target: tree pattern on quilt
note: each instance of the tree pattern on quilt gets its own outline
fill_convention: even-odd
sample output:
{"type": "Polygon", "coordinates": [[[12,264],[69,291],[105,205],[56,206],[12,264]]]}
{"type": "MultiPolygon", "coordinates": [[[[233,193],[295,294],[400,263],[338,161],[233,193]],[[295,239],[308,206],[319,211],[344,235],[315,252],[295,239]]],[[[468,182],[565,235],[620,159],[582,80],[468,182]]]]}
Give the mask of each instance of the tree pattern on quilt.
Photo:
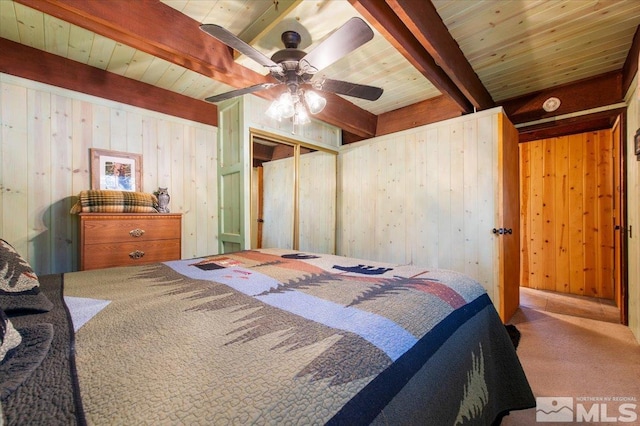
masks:
{"type": "Polygon", "coordinates": [[[343,272],[332,272],[300,263],[300,258],[284,257],[260,259],[252,265],[237,262],[226,257],[213,257],[188,265],[196,267],[219,261],[238,265],[210,272],[223,274],[218,279],[242,280],[241,287],[234,287],[216,281],[213,274],[205,279],[189,278],[164,265],[145,271],[145,277],[155,279],[155,285],[167,287],[167,294],[181,295],[192,300],[203,300],[189,311],[209,311],[232,310],[236,312],[247,311],[237,322],[239,326],[227,332],[229,339],[224,345],[242,344],[268,336],[281,336],[273,343],[272,350],[283,349],[291,351],[309,346],[330,338],[335,341],[300,372],[299,376],[311,376],[313,380],[330,379],[331,384],[340,384],[372,376],[393,363],[390,355],[376,343],[345,327],[334,328],[305,315],[297,314],[264,302],[283,296],[287,299],[308,294],[315,287],[344,281],[347,285],[352,281],[367,284],[366,289],[345,304],[339,303],[346,309],[358,309],[358,305],[408,291],[416,291],[430,294],[447,303],[454,309],[464,305],[465,301],[460,294],[436,280],[416,277],[386,276],[372,276],[386,273],[394,269],[362,265],[334,265],[332,269],[343,272]],[[268,281],[267,289],[252,294],[244,292],[244,279],[259,279],[270,276],[261,271],[276,267],[283,273],[294,278],[268,281]],[[357,353],[358,357],[344,356],[344,352],[357,353]],[[365,275],[359,278],[352,274],[365,275]]]}
{"type": "Polygon", "coordinates": [[[354,300],[349,306],[353,306],[372,299],[385,297],[390,294],[396,294],[402,291],[407,291],[411,289],[427,293],[434,294],[449,304],[452,308],[456,309],[466,303],[464,299],[456,292],[449,287],[435,280],[422,278],[405,277],[395,276],[396,277],[385,279],[381,279],[379,284],[370,289],[354,300]]]}
{"type": "MultiPolygon", "coordinates": [[[[312,345],[337,335],[339,339],[298,373],[298,377],[311,376],[312,380],[330,380],[330,385],[338,385],[373,376],[391,364],[391,359],[382,351],[356,334],[334,329],[271,306],[217,282],[188,278],[163,265],[153,268],[149,268],[140,274],[140,278],[153,279],[153,285],[167,288],[167,294],[181,295],[192,300],[205,299],[207,300],[189,310],[196,311],[215,311],[232,309],[248,312],[238,322],[239,326],[228,333],[229,339],[224,345],[240,344],[276,333],[282,334],[281,341],[273,346],[273,350],[284,348],[289,351],[312,345]],[[352,352],[353,348],[357,348],[358,357],[345,357],[344,352],[352,352]]],[[[290,282],[279,288],[273,289],[274,292],[292,291],[292,289],[321,284],[323,280],[332,280],[337,278],[332,274],[317,274],[290,282]]]]}

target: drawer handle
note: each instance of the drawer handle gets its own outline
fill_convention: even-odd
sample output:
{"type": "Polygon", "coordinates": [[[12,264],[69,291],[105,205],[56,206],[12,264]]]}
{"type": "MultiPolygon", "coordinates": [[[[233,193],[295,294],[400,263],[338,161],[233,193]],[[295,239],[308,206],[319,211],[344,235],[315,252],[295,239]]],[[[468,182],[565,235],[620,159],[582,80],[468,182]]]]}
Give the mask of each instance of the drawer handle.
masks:
{"type": "Polygon", "coordinates": [[[145,232],[144,230],[137,228],[130,231],[129,230],[129,234],[133,237],[141,237],[145,232]]]}
{"type": "Polygon", "coordinates": [[[129,253],[129,257],[133,259],[139,259],[143,257],[145,253],[145,252],[139,250],[135,250],[135,251],[129,253]]]}

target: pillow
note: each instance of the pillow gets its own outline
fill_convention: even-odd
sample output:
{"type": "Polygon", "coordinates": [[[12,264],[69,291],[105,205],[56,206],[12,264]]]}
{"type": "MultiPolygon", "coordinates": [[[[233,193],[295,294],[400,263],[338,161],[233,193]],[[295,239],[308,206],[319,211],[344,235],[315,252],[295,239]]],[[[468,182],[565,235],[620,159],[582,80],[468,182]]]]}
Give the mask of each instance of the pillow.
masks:
{"type": "Polygon", "coordinates": [[[122,213],[158,213],[158,201],[156,195],[149,193],[139,192],[108,190],[85,190],[80,192],[78,200],[69,213],[91,212],[122,213]]]}
{"type": "Polygon", "coordinates": [[[4,362],[9,352],[19,346],[22,341],[22,337],[14,327],[4,312],[0,308],[0,364],[4,362]]]}
{"type": "Polygon", "coordinates": [[[16,329],[4,312],[0,308],[0,400],[5,402],[10,395],[23,384],[42,363],[49,352],[53,338],[53,325],[48,323],[39,323],[16,329]]]}
{"type": "Polygon", "coordinates": [[[40,284],[38,278],[32,268],[12,246],[4,240],[0,239],[0,308],[7,313],[13,313],[25,311],[46,312],[52,309],[53,306],[50,300],[44,294],[40,292],[40,284]]]}

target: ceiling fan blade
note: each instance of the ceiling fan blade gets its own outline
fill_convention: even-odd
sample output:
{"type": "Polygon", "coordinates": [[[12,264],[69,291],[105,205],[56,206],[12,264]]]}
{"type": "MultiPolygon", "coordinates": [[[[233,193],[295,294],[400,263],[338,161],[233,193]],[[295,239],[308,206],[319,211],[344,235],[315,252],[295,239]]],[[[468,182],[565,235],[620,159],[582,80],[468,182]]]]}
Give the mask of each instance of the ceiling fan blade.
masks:
{"type": "Polygon", "coordinates": [[[313,73],[325,68],[344,56],[372,39],[374,34],[370,27],[360,18],[353,17],[334,32],[300,60],[300,66],[305,73],[313,73]]]}
{"type": "Polygon", "coordinates": [[[204,24],[199,27],[204,31],[221,42],[250,58],[256,62],[266,67],[273,68],[279,68],[280,66],[269,58],[248,44],[226,29],[216,24],[204,24]]]}
{"type": "Polygon", "coordinates": [[[382,88],[336,80],[326,79],[320,83],[321,90],[343,95],[374,101],[380,98],[383,92],[382,88]]]}
{"type": "Polygon", "coordinates": [[[245,88],[234,90],[217,95],[205,98],[205,101],[213,103],[223,101],[229,99],[246,94],[255,92],[271,88],[280,84],[281,83],[263,83],[258,85],[250,86],[245,88]]]}

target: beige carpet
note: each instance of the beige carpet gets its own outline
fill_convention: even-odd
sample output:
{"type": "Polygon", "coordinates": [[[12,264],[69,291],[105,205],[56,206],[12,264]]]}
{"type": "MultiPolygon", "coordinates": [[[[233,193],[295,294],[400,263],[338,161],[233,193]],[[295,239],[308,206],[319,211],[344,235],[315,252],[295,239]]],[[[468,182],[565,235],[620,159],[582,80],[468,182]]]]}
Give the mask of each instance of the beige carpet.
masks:
{"type": "MultiPolygon", "coordinates": [[[[596,424],[620,424],[618,417],[623,416],[627,421],[637,414],[637,419],[630,424],[640,424],[640,345],[628,328],[617,323],[618,309],[608,301],[572,296],[521,288],[521,307],[511,320],[523,334],[517,351],[535,397],[573,397],[573,417],[576,418],[578,410],[584,409],[591,413],[590,421],[596,424]],[[622,414],[619,410],[622,403],[636,404],[633,409],[626,405],[622,414]],[[594,409],[592,404],[601,404],[594,409]]],[[[503,420],[502,425],[552,425],[552,422],[536,422],[536,408],[512,413],[503,420]]]]}

